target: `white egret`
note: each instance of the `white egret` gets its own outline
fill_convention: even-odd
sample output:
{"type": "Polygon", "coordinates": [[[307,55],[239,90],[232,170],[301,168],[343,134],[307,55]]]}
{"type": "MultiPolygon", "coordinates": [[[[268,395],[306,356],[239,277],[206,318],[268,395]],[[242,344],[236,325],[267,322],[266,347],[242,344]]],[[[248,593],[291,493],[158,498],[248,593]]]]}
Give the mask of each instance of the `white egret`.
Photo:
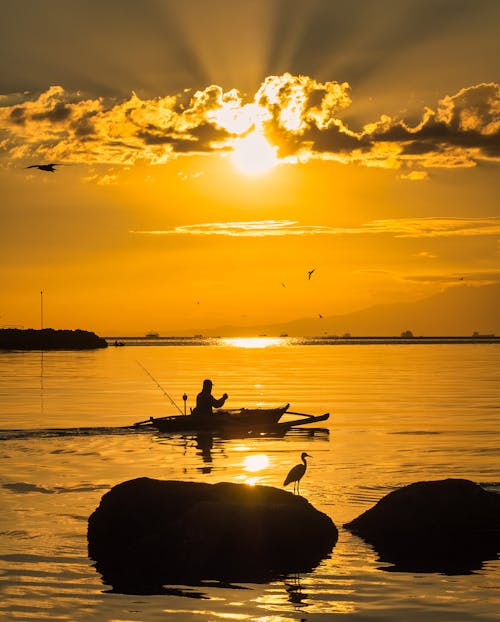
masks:
{"type": "Polygon", "coordinates": [[[285,480],[283,485],[286,486],[293,482],[294,484],[294,493],[300,494],[300,481],[304,475],[306,471],[307,466],[306,457],[312,457],[304,451],[301,455],[302,464],[298,464],[293,467],[289,472],[285,480]]]}

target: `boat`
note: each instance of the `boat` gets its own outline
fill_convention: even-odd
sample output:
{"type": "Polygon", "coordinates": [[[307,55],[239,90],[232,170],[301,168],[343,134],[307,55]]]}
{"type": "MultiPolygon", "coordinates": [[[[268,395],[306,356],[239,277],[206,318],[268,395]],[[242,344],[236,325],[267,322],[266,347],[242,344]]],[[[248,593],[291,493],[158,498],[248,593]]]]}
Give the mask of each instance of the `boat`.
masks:
{"type": "Polygon", "coordinates": [[[196,432],[211,432],[268,433],[283,433],[296,426],[323,421],[329,418],[329,413],[317,416],[289,411],[289,403],[279,407],[271,408],[259,408],[219,409],[210,415],[198,415],[194,414],[166,416],[157,418],[151,417],[147,420],[135,423],[132,427],[141,429],[152,428],[163,433],[196,432]],[[298,416],[301,418],[285,421],[280,421],[284,413],[298,416]]]}

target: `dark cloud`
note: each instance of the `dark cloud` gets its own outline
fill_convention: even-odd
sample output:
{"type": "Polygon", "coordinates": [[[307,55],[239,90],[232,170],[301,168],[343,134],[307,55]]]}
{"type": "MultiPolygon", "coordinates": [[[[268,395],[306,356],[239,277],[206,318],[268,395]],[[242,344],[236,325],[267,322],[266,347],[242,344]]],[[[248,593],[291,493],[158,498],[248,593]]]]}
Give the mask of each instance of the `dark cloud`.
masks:
{"type": "Polygon", "coordinates": [[[305,131],[303,136],[306,141],[310,141],[314,151],[322,153],[328,152],[335,153],[348,153],[357,149],[368,150],[371,145],[370,141],[364,136],[357,135],[345,128],[341,122],[331,124],[326,130],[320,130],[316,127],[312,127],[305,131]]]}
{"type": "Polygon", "coordinates": [[[229,150],[229,146],[220,143],[231,135],[223,130],[219,129],[208,123],[204,123],[197,127],[190,130],[188,138],[178,139],[173,143],[174,152],[179,153],[208,153],[216,151],[224,151],[229,150]]]}
{"type": "Polygon", "coordinates": [[[434,151],[436,147],[431,141],[427,142],[418,140],[413,140],[404,144],[402,150],[402,155],[415,156],[422,156],[430,153],[434,151]]]}
{"type": "Polygon", "coordinates": [[[297,154],[303,151],[312,152],[319,154],[348,154],[355,150],[361,149],[366,151],[370,149],[372,144],[367,138],[352,133],[339,122],[333,123],[327,129],[320,129],[315,125],[309,126],[299,134],[294,134],[286,131],[274,123],[265,123],[265,133],[271,144],[277,145],[279,158],[284,158],[297,154]]]}
{"type": "Polygon", "coordinates": [[[70,117],[72,113],[71,107],[63,102],[57,102],[54,107],[46,111],[38,113],[31,115],[32,120],[45,120],[50,121],[55,123],[64,121],[70,117]]]}
{"type": "Polygon", "coordinates": [[[20,125],[23,125],[25,122],[25,109],[22,107],[18,106],[18,107],[13,108],[9,115],[9,119],[12,123],[20,125]]]}
{"type": "Polygon", "coordinates": [[[210,123],[203,123],[192,128],[184,134],[174,133],[166,133],[150,125],[148,130],[137,132],[136,136],[147,145],[171,145],[173,152],[182,153],[192,153],[211,152],[228,147],[217,147],[217,143],[226,140],[232,135],[222,128],[218,128],[210,123]]]}
{"type": "Polygon", "coordinates": [[[92,119],[96,114],[95,112],[91,112],[74,121],[71,127],[72,127],[76,137],[84,139],[89,138],[96,134],[96,129],[92,119]]]}
{"type": "Polygon", "coordinates": [[[137,132],[136,136],[147,145],[156,145],[175,144],[176,138],[170,135],[165,134],[161,135],[147,130],[137,132]]]}
{"type": "Polygon", "coordinates": [[[498,84],[488,83],[465,88],[455,95],[447,96],[440,101],[436,111],[427,109],[421,122],[415,127],[410,127],[402,120],[393,120],[387,117],[367,128],[364,134],[374,144],[382,142],[392,142],[401,144],[403,154],[416,156],[442,151],[450,147],[479,150],[485,157],[498,157],[500,153],[500,88],[498,84]]]}

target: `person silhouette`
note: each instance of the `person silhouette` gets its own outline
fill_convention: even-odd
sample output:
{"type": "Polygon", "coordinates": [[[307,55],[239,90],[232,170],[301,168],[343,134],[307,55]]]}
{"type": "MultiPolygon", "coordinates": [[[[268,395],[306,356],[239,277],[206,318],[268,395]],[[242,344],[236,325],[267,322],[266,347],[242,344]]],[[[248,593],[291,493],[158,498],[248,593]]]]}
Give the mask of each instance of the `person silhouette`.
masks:
{"type": "Polygon", "coordinates": [[[228,397],[228,393],[224,393],[223,396],[217,399],[211,393],[213,385],[212,381],[209,379],[204,379],[202,390],[197,396],[195,409],[193,410],[193,414],[202,415],[213,415],[213,408],[219,408],[223,406],[228,397]]]}

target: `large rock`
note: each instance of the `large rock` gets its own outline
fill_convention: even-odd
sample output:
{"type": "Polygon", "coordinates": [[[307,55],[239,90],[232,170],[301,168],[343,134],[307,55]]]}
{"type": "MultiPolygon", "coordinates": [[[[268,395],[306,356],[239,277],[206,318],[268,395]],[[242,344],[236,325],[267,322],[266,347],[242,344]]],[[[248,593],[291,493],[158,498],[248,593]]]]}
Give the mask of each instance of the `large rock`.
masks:
{"type": "Polygon", "coordinates": [[[195,584],[205,580],[255,582],[269,580],[285,574],[310,571],[325,557],[329,555],[337,540],[338,531],[330,518],[317,510],[304,498],[276,488],[227,483],[213,484],[138,478],[117,485],[103,496],[100,505],[88,520],[88,550],[104,580],[120,591],[141,591],[154,589],[165,584],[195,584]]]}
{"type": "Polygon", "coordinates": [[[373,545],[381,560],[395,564],[392,570],[438,572],[453,574],[465,573],[481,567],[483,560],[496,559],[500,546],[500,495],[486,490],[471,481],[462,479],[445,479],[447,480],[417,482],[392,492],[385,496],[373,507],[345,525],[346,529],[360,536],[373,545]]]}

